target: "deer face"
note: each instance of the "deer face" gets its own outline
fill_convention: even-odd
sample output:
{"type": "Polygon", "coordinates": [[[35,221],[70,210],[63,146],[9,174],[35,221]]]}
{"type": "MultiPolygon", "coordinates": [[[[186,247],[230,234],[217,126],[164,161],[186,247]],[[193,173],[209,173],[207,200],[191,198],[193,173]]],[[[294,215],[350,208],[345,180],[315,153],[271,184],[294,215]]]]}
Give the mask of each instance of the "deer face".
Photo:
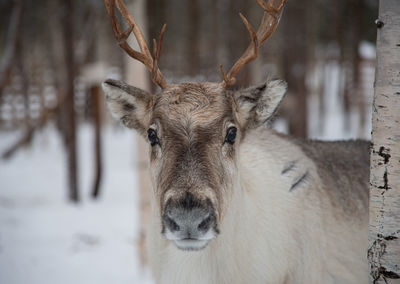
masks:
{"type": "Polygon", "coordinates": [[[190,83],[170,85],[157,95],[152,95],[119,81],[107,80],[103,85],[109,107],[114,116],[126,126],[137,130],[148,140],[150,167],[153,187],[160,214],[163,235],[175,243],[178,248],[185,250],[196,250],[204,248],[212,238],[217,237],[220,226],[235,190],[241,190],[238,186],[237,163],[240,144],[249,129],[259,127],[271,117],[286,91],[286,83],[280,80],[238,91],[230,91],[215,83],[190,83]]]}

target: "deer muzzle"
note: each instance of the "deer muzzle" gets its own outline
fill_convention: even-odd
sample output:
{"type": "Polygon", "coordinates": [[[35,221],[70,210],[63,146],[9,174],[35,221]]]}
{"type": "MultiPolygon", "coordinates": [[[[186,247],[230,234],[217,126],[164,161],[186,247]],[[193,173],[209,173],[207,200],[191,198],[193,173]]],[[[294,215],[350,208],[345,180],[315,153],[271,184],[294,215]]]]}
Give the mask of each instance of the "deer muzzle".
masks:
{"type": "Polygon", "coordinates": [[[218,233],[217,221],[214,208],[213,207],[210,200],[203,201],[197,200],[192,194],[188,193],[184,197],[177,200],[169,200],[166,204],[162,218],[163,232],[162,232],[167,239],[173,241],[178,248],[184,250],[199,250],[205,248],[211,239],[215,238],[218,233]]]}

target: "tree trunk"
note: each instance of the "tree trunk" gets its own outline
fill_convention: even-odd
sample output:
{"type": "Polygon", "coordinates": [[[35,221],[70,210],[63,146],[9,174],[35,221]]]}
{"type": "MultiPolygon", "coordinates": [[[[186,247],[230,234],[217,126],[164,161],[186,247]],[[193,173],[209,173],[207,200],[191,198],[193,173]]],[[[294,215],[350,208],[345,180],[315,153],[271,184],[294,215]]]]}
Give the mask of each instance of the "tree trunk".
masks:
{"type": "Polygon", "coordinates": [[[187,39],[188,43],[187,42],[188,50],[188,75],[195,77],[199,73],[200,65],[199,59],[200,59],[199,41],[199,37],[200,29],[199,31],[200,23],[198,9],[198,0],[189,0],[188,3],[189,7],[188,11],[189,15],[189,35],[187,39]]]}
{"type": "Polygon", "coordinates": [[[284,46],[284,50],[285,56],[283,61],[284,73],[284,77],[288,83],[288,96],[293,100],[292,107],[289,113],[289,133],[294,136],[301,137],[307,137],[307,98],[306,77],[307,43],[305,39],[307,36],[307,27],[306,23],[307,21],[306,8],[310,1],[306,0],[304,1],[292,1],[285,9],[285,13],[286,21],[283,26],[286,44],[284,46]]]}
{"type": "MultiPolygon", "coordinates": [[[[139,253],[140,263],[143,267],[147,264],[146,243],[146,228],[149,223],[149,219],[151,212],[150,204],[151,190],[148,155],[148,146],[145,140],[140,135],[136,135],[137,147],[137,166],[139,179],[140,219],[139,253]]],[[[149,85],[150,81],[148,76],[148,72],[145,66],[139,62],[127,56],[125,58],[127,64],[126,81],[133,86],[149,91],[150,87],[149,85]]],[[[147,14],[146,11],[146,0],[136,0],[128,7],[136,21],[136,22],[143,32],[147,30],[145,18],[147,14]]],[[[128,43],[135,49],[139,50],[138,43],[134,40],[128,43]]],[[[159,31],[158,33],[157,37],[158,39],[159,31]]]]}
{"type": "Polygon", "coordinates": [[[370,215],[368,259],[370,266],[370,283],[399,283],[400,279],[400,83],[399,77],[400,47],[400,5],[398,0],[380,0],[377,40],[377,63],[372,124],[372,136],[370,190],[370,215]]]}
{"type": "Polygon", "coordinates": [[[95,137],[94,141],[95,161],[95,170],[94,174],[95,174],[93,183],[92,192],[92,197],[96,198],[99,196],[101,179],[102,179],[102,154],[101,150],[102,146],[101,139],[101,108],[100,97],[101,93],[98,85],[91,87],[90,91],[92,103],[93,105],[92,112],[94,127],[95,137]]]}
{"type": "Polygon", "coordinates": [[[6,47],[2,52],[2,56],[0,62],[0,97],[2,96],[3,90],[7,83],[9,79],[15,58],[18,42],[20,41],[21,29],[21,25],[23,13],[24,0],[15,1],[15,2],[10,21],[6,41],[6,47]]]}
{"type": "Polygon", "coordinates": [[[64,105],[64,113],[63,111],[65,126],[65,135],[67,148],[68,164],[67,168],[68,170],[68,179],[69,197],[71,201],[77,202],[79,199],[78,191],[77,162],[76,139],[76,128],[74,104],[74,79],[75,75],[74,45],[73,23],[74,25],[73,14],[74,0],[63,0],[63,5],[64,11],[62,20],[63,24],[63,33],[65,49],[64,52],[64,62],[66,70],[63,85],[64,83],[63,94],[65,96],[64,105]]]}

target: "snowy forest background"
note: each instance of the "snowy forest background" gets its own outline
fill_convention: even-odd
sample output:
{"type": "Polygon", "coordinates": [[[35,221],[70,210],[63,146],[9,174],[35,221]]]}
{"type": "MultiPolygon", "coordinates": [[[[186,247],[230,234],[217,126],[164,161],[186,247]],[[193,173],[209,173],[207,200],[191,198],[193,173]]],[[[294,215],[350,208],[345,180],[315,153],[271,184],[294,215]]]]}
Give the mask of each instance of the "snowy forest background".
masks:
{"type": "MultiPolygon", "coordinates": [[[[0,283],[152,283],[147,270],[141,266],[138,255],[139,226],[139,181],[142,164],[138,162],[137,138],[133,132],[123,128],[111,119],[105,108],[99,83],[107,78],[125,79],[136,74],[129,69],[129,60],[114,41],[103,0],[0,0],[0,283]]],[[[370,139],[371,111],[374,77],[377,0],[288,0],[283,16],[276,32],[262,48],[258,59],[241,71],[239,78],[239,87],[278,77],[288,81],[289,90],[273,126],[280,131],[297,136],[330,140],[355,138],[370,139]]],[[[248,33],[237,14],[241,11],[255,27],[263,15],[255,1],[225,0],[133,0],[126,2],[130,9],[141,6],[139,13],[147,39],[157,38],[163,23],[167,23],[160,66],[168,82],[203,81],[221,81],[219,63],[229,69],[249,43],[248,33]]]]}

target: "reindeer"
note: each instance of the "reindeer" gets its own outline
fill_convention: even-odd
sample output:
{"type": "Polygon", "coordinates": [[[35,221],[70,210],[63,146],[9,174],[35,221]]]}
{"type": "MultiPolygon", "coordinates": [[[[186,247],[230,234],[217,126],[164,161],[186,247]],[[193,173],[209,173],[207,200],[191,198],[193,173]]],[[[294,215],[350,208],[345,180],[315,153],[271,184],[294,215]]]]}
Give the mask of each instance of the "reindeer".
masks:
{"type": "Polygon", "coordinates": [[[256,1],[265,13],[256,33],[243,15],[239,14],[250,34],[251,40],[249,46],[227,74],[221,65],[222,83],[201,82],[197,83],[167,84],[158,67],[165,25],[162,30],[158,43],[154,40],[153,57],[140,30],[129,13],[122,0],[105,0],[114,33],[119,45],[133,58],[143,63],[151,73],[153,82],[162,88],[160,93],[152,94],[119,81],[109,79],[102,84],[110,111],[122,124],[139,132],[148,142],[152,190],[152,219],[147,240],[150,266],[157,283],[337,283],[366,283],[368,278],[366,256],[367,245],[369,144],[363,141],[327,142],[301,140],[278,133],[268,127],[268,122],[274,114],[286,91],[287,85],[283,80],[274,80],[249,88],[234,90],[235,77],[243,66],[257,57],[259,46],[269,38],[278,24],[286,0],[256,1]],[[124,32],[115,16],[115,3],[130,27],[124,32]],[[132,30],[142,51],[135,51],[127,44],[126,40],[132,30]]]}

